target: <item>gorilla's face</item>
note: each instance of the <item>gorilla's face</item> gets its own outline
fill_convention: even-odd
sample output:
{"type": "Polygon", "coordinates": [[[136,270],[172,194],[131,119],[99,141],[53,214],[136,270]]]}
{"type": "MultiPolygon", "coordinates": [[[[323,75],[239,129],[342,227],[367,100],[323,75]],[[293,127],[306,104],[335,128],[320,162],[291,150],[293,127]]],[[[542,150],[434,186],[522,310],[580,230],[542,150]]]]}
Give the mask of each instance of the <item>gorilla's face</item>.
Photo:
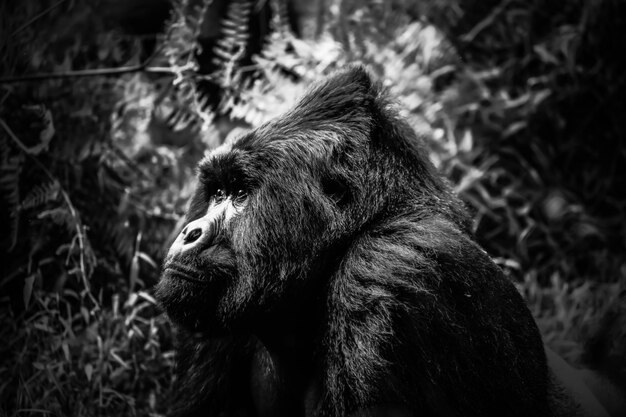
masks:
{"type": "Polygon", "coordinates": [[[296,305],[310,296],[337,263],[345,241],[365,221],[374,204],[364,204],[368,179],[359,174],[367,171],[371,117],[364,114],[363,102],[367,100],[367,92],[343,91],[340,85],[326,85],[306,96],[292,112],[242,137],[234,144],[222,145],[199,164],[199,184],[187,214],[187,223],[167,254],[161,281],[157,288],[157,296],[173,320],[196,329],[228,327],[237,318],[269,312],[284,302],[296,305]]]}

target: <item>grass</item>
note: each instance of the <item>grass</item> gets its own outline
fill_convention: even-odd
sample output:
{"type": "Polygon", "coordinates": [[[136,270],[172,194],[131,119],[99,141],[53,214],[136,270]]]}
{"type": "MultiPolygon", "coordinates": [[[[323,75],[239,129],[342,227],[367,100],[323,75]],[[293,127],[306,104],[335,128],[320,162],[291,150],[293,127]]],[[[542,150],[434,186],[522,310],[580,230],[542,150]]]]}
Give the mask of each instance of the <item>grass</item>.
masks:
{"type": "Polygon", "coordinates": [[[19,415],[39,414],[48,415],[134,415],[157,414],[161,400],[170,388],[173,359],[170,327],[163,315],[155,314],[153,299],[144,292],[130,294],[125,300],[115,297],[112,307],[103,310],[90,312],[83,308],[74,313],[72,307],[58,296],[44,295],[36,298],[37,306],[32,309],[38,312],[20,321],[3,312],[2,339],[11,341],[2,348],[3,365],[1,369],[3,382],[1,386],[4,412],[19,415]]]}

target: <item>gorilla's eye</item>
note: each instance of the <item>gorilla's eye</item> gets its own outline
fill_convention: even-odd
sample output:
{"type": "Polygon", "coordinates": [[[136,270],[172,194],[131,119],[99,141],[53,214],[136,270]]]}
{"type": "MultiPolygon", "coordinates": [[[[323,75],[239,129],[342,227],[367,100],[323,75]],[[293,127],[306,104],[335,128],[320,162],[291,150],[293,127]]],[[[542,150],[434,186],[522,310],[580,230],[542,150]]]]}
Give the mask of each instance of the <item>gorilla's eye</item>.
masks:
{"type": "Polygon", "coordinates": [[[215,202],[218,203],[222,202],[226,197],[225,191],[221,189],[217,189],[217,190],[215,193],[215,202]]]}
{"type": "Polygon", "coordinates": [[[244,201],[247,196],[247,192],[245,190],[241,189],[239,189],[235,195],[234,203],[240,204],[244,201]]]}

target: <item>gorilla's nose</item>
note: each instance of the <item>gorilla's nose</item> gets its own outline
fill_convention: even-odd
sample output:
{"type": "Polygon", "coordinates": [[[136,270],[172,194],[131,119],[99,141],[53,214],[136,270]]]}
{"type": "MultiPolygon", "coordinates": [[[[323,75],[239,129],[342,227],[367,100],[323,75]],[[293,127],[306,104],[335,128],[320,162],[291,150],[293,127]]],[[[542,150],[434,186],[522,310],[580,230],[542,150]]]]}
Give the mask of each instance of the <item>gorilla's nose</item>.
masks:
{"type": "Polygon", "coordinates": [[[186,232],[183,229],[183,244],[186,245],[194,242],[197,240],[202,236],[202,228],[198,227],[186,232]]]}
{"type": "Polygon", "coordinates": [[[206,215],[187,224],[183,229],[173,244],[170,250],[173,253],[183,254],[195,250],[201,250],[209,247],[213,244],[218,231],[218,222],[215,217],[206,215]]]}

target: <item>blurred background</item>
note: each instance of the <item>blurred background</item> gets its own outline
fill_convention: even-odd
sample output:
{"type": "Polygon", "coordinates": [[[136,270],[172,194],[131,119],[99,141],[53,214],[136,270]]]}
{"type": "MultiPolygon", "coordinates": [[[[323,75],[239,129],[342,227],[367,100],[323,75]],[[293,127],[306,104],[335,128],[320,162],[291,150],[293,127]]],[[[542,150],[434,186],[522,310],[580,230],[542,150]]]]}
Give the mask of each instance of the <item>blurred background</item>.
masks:
{"type": "MultiPolygon", "coordinates": [[[[349,63],[361,62],[386,85],[409,123],[425,138],[436,166],[450,180],[473,214],[476,237],[524,294],[548,345],[577,365],[601,319],[626,310],[623,292],[626,279],[626,2],[619,0],[366,0],[18,0],[0,2],[0,415],[120,415],[160,415],[172,383],[172,330],[149,294],[159,275],[160,262],[195,185],[194,166],[206,151],[288,109],[313,81],[349,63]]],[[[609,356],[626,351],[626,314],[608,330],[617,342],[604,350],[609,356]]]]}

